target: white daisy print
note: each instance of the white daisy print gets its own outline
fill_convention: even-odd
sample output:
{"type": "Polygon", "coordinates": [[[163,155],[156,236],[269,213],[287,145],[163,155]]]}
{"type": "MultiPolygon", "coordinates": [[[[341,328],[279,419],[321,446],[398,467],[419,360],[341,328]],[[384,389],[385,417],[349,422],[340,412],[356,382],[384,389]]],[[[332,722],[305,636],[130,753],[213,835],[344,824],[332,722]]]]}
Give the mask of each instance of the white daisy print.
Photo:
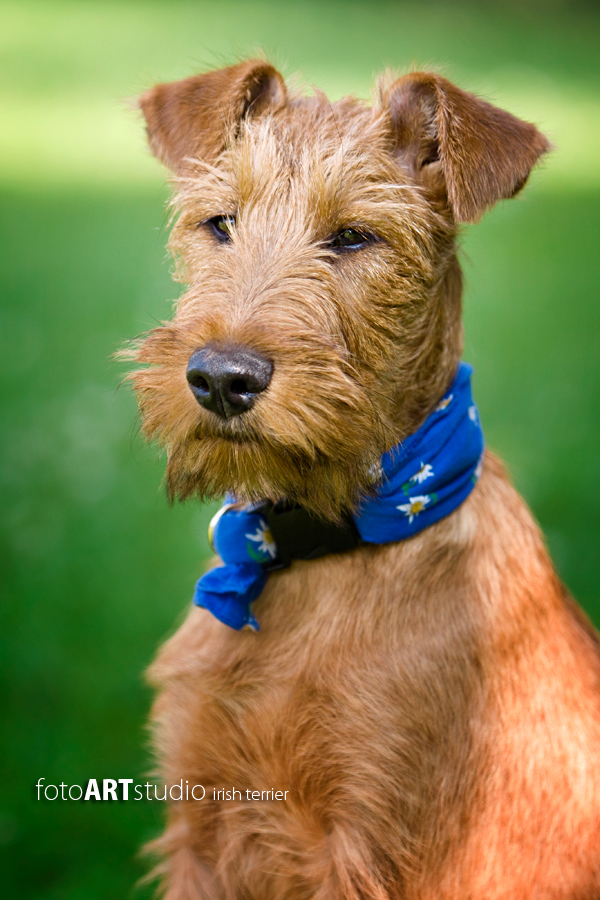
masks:
{"type": "Polygon", "coordinates": [[[413,520],[431,501],[431,497],[428,495],[423,495],[409,498],[409,503],[397,506],[398,510],[404,513],[404,515],[409,517],[409,524],[412,524],[413,520]]]}
{"type": "Polygon", "coordinates": [[[246,538],[258,544],[257,550],[264,554],[268,554],[271,559],[275,559],[277,552],[277,548],[267,523],[261,517],[260,522],[254,534],[245,534],[246,538]]]}
{"type": "Polygon", "coordinates": [[[468,413],[470,420],[476,424],[477,424],[478,418],[477,409],[475,405],[471,405],[468,409],[468,413]]]}
{"type": "Polygon", "coordinates": [[[381,465],[378,461],[369,468],[368,473],[371,482],[375,483],[381,481],[383,477],[384,473],[381,465]]]}
{"type": "Polygon", "coordinates": [[[434,410],[436,412],[445,410],[450,404],[453,398],[453,394],[451,394],[442,400],[434,410]]]}
{"type": "Polygon", "coordinates": [[[421,466],[417,473],[410,477],[409,481],[415,484],[420,484],[426,480],[426,479],[434,476],[434,472],[433,467],[429,464],[425,464],[421,461],[421,466]]]}
{"type": "Polygon", "coordinates": [[[483,454],[482,454],[473,473],[473,480],[475,481],[479,480],[482,472],[483,460],[483,454]]]}

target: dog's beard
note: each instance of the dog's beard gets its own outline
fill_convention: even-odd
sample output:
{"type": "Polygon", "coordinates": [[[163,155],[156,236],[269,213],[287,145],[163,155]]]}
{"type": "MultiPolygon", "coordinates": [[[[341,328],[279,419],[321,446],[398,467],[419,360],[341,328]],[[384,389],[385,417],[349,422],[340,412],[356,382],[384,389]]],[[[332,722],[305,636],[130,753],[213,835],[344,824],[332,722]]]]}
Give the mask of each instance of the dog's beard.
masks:
{"type": "Polygon", "coordinates": [[[185,499],[193,495],[203,498],[219,497],[229,490],[241,501],[270,500],[274,502],[283,500],[300,505],[324,518],[336,520],[343,510],[355,507],[361,495],[372,490],[374,472],[382,452],[390,445],[390,439],[380,421],[375,421],[367,404],[358,419],[346,414],[341,422],[335,403],[321,403],[319,421],[307,413],[304,427],[294,441],[294,432],[290,433],[290,418],[298,418],[303,406],[297,397],[295,415],[277,415],[265,396],[261,409],[229,421],[215,421],[213,417],[184,438],[169,442],[166,476],[167,489],[171,498],[185,499]],[[335,431],[341,424],[343,431],[335,431]]]}
{"type": "Polygon", "coordinates": [[[229,420],[221,419],[197,406],[184,380],[172,370],[160,365],[136,372],[132,376],[139,399],[144,431],[149,438],[156,439],[167,449],[166,485],[169,497],[183,500],[195,495],[203,499],[220,497],[230,491],[243,501],[270,500],[274,502],[282,500],[301,505],[321,517],[337,520],[343,510],[354,509],[361,496],[373,490],[373,475],[382,453],[398,440],[395,427],[380,417],[363,388],[338,367],[309,378],[302,391],[281,388],[261,397],[253,409],[229,420]]]}
{"type": "Polygon", "coordinates": [[[373,489],[373,475],[379,455],[375,449],[363,454],[351,456],[341,447],[338,459],[330,459],[318,453],[310,456],[292,448],[279,448],[262,441],[227,439],[219,437],[206,437],[175,445],[169,449],[166,477],[169,496],[183,499],[195,495],[205,498],[220,496],[229,490],[241,501],[270,500],[274,502],[283,500],[300,505],[322,517],[334,520],[338,519],[342,510],[354,508],[360,496],[373,489]]]}

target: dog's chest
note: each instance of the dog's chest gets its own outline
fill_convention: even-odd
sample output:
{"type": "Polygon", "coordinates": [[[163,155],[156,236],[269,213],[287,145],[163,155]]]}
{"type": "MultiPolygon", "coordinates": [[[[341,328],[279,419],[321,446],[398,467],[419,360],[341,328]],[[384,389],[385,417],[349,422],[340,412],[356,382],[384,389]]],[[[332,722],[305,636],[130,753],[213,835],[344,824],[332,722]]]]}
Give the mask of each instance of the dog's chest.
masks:
{"type": "MultiPolygon", "coordinates": [[[[326,771],[330,788],[341,800],[352,786],[369,780],[374,795],[394,807],[407,801],[416,806],[415,785],[427,783],[435,762],[429,748],[423,746],[422,734],[447,727],[448,701],[440,708],[440,691],[464,693],[438,666],[417,634],[392,562],[380,551],[374,565],[379,574],[369,579],[370,553],[297,565],[286,576],[272,576],[255,610],[262,627],[260,633],[233,633],[198,610],[164,650],[178,667],[187,659],[192,668],[166,686],[166,706],[186,708],[186,721],[180,734],[183,760],[194,769],[194,777],[218,787],[241,784],[256,790],[276,788],[311,793],[309,773],[326,771]],[[393,792],[385,786],[392,765],[397,773],[393,792]],[[187,697],[183,705],[178,693],[184,683],[187,697]]],[[[437,646],[441,666],[445,662],[437,646]]]]}

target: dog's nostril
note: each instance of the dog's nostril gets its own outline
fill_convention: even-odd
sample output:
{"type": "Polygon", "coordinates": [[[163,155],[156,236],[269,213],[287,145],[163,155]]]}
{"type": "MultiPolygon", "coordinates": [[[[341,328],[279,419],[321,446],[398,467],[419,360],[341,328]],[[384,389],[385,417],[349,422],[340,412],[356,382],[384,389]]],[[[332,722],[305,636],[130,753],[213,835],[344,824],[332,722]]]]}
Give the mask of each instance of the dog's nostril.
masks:
{"type": "Polygon", "coordinates": [[[209,385],[206,379],[203,375],[199,373],[195,370],[188,370],[187,375],[187,379],[190,385],[202,391],[208,392],[210,390],[209,385]]]}
{"type": "Polygon", "coordinates": [[[252,407],[258,395],[266,390],[270,383],[273,370],[273,363],[254,350],[238,345],[221,347],[209,344],[194,352],[190,358],[186,374],[189,386],[197,402],[205,408],[224,418],[239,415],[252,407]]]}
{"type": "Polygon", "coordinates": [[[251,391],[247,384],[247,382],[239,378],[235,378],[230,384],[229,389],[231,393],[239,395],[241,394],[250,393],[251,391]]]}

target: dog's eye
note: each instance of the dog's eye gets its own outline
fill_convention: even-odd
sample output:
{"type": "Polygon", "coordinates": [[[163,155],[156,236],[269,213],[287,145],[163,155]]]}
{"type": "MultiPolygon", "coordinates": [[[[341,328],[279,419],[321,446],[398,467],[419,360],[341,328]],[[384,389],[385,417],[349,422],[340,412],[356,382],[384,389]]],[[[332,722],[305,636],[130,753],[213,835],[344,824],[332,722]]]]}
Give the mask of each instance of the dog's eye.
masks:
{"type": "Polygon", "coordinates": [[[336,250],[356,250],[364,248],[372,240],[372,236],[366,233],[353,228],[345,228],[332,237],[329,243],[330,247],[336,250]]]}
{"type": "Polygon", "coordinates": [[[229,242],[231,239],[231,234],[235,226],[236,222],[235,216],[231,215],[220,215],[212,218],[203,223],[209,227],[217,239],[222,242],[229,242]]]}

